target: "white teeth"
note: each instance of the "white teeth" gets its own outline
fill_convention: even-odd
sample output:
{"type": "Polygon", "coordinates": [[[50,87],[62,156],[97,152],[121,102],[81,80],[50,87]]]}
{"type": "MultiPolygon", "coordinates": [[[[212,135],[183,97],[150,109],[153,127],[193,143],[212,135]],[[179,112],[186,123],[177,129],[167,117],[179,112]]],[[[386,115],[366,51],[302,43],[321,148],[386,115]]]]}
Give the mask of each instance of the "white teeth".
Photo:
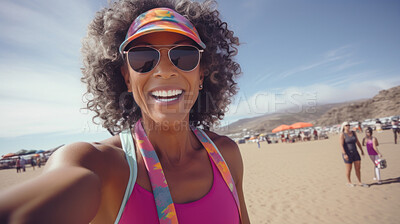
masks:
{"type": "Polygon", "coordinates": [[[178,99],[178,97],[174,97],[176,98],[163,99],[163,98],[156,99],[162,102],[168,102],[178,99]]]}
{"type": "Polygon", "coordinates": [[[161,90],[159,91],[154,91],[151,93],[153,96],[160,97],[171,97],[176,96],[182,93],[184,91],[180,90],[172,90],[164,91],[166,90],[161,90]]]}

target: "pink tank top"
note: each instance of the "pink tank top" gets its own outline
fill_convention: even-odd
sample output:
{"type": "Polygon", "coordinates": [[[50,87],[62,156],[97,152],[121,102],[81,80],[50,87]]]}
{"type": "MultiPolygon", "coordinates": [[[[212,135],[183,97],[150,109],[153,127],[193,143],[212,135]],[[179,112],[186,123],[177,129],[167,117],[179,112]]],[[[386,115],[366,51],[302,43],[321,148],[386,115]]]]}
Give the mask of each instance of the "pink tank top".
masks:
{"type": "MultiPolygon", "coordinates": [[[[220,173],[213,162],[211,161],[214,176],[212,186],[209,192],[204,196],[198,200],[193,202],[182,204],[175,203],[176,213],[180,224],[228,223],[236,224],[240,223],[240,220],[236,204],[231,192],[222,177],[220,173]]],[[[135,223],[158,224],[159,221],[153,194],[135,183],[132,193],[127,202],[121,217],[119,223],[135,223]]]]}
{"type": "Polygon", "coordinates": [[[371,139],[367,139],[366,145],[367,149],[369,155],[378,155],[377,153],[374,149],[373,144],[373,140],[371,139]]]}

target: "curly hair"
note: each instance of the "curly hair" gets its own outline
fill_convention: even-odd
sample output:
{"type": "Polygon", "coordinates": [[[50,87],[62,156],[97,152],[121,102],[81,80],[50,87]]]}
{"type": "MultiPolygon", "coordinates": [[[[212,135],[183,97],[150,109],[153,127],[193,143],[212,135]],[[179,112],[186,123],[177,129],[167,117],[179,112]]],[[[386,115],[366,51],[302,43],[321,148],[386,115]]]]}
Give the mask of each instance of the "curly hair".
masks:
{"type": "Polygon", "coordinates": [[[120,69],[124,62],[122,56],[118,51],[119,46],[124,40],[127,30],[135,18],[142,13],[156,7],[165,7],[173,9],[190,20],[195,27],[206,46],[200,64],[204,73],[203,89],[199,93],[199,97],[190,111],[189,120],[191,125],[198,126],[202,125],[206,129],[223,118],[232,97],[238,92],[237,84],[234,80],[241,74],[240,65],[234,61],[234,57],[237,53],[237,47],[240,40],[234,36],[234,32],[228,29],[227,23],[222,21],[219,17],[219,12],[216,8],[216,1],[209,0],[202,3],[187,0],[122,0],[111,3],[109,7],[98,12],[93,20],[89,25],[87,35],[82,42],[83,68],[81,81],[87,85],[87,91],[84,95],[85,109],[96,112],[92,120],[97,125],[96,118],[100,119],[100,124],[112,133],[117,133],[131,126],[142,116],[140,108],[136,104],[132,95],[127,92],[127,88],[120,69]]]}

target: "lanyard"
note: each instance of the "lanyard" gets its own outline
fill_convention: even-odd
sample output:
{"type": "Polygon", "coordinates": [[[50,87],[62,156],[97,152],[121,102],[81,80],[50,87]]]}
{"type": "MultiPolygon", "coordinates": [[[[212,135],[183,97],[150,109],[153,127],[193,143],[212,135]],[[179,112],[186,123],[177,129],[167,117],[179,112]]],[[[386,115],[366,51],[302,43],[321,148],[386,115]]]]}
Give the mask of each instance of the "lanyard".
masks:
{"type": "MultiPolygon", "coordinates": [[[[160,224],[177,224],[178,222],[175,208],[162,167],[157,155],[144,130],[140,120],[136,121],[135,130],[135,140],[141,152],[151,183],[160,224]]],[[[234,182],[228,167],[223,158],[214,144],[202,130],[191,126],[191,128],[210,156],[221,174],[225,182],[229,188],[233,196],[237,206],[239,213],[241,216],[239,200],[234,182]]]]}

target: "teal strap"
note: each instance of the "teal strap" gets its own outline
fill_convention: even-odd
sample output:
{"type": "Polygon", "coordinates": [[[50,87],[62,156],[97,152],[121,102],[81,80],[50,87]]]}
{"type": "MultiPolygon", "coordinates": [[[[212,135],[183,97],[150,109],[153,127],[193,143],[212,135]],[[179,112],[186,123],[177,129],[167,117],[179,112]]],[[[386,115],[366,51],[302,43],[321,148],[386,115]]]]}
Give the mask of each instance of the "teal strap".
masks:
{"type": "Polygon", "coordinates": [[[130,129],[126,129],[119,134],[121,140],[121,144],[123,149],[125,153],[126,159],[128,163],[130,171],[130,174],[129,179],[121,205],[116,219],[114,223],[118,224],[124,210],[126,204],[131,194],[135,184],[137,177],[137,162],[135,150],[135,147],[132,135],[130,129]]]}

